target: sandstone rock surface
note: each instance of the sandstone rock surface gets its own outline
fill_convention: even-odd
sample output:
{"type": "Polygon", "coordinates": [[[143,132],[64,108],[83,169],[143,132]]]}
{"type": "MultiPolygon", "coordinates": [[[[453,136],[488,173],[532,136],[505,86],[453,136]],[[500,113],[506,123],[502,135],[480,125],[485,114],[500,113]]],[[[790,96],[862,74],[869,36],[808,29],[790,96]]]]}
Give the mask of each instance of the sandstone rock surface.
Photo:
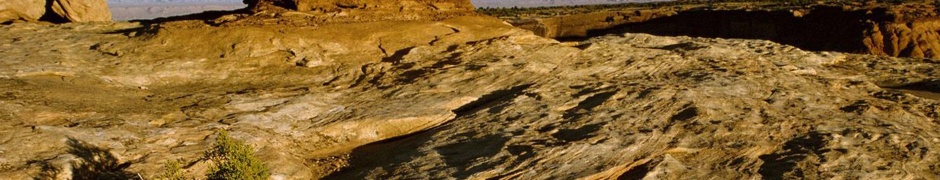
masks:
{"type": "Polygon", "coordinates": [[[562,43],[534,35],[490,17],[464,16],[434,21],[388,21],[296,26],[271,23],[264,26],[214,26],[181,22],[157,24],[109,23],[49,25],[25,23],[0,26],[0,135],[0,176],[13,179],[82,177],[137,178],[153,179],[167,160],[185,159],[185,173],[198,176],[206,171],[207,164],[200,159],[220,128],[256,147],[256,154],[272,169],[272,179],[310,179],[326,177],[340,179],[576,179],[650,178],[655,179],[755,179],[759,178],[936,179],[940,171],[940,100],[904,93],[908,90],[932,92],[940,76],[940,61],[809,51],[762,40],[718,39],[625,34],[600,37],[577,43],[562,43]]]}
{"type": "Polygon", "coordinates": [[[6,0],[0,4],[0,23],[18,20],[21,21],[33,21],[37,20],[41,17],[46,13],[46,0],[6,0]]]}

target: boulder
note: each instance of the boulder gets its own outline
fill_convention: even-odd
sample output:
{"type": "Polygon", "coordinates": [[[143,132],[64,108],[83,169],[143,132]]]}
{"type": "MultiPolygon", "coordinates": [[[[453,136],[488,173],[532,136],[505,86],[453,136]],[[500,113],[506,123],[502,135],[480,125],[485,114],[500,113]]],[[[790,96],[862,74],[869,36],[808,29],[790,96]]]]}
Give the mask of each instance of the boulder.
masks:
{"type": "Polygon", "coordinates": [[[56,14],[66,19],[71,22],[88,22],[107,21],[111,21],[111,14],[108,8],[107,2],[104,0],[54,0],[51,6],[51,10],[56,14]]]}
{"type": "Polygon", "coordinates": [[[0,4],[0,22],[21,21],[29,21],[38,20],[42,15],[46,13],[45,4],[45,0],[4,0],[4,2],[0,4]]]}

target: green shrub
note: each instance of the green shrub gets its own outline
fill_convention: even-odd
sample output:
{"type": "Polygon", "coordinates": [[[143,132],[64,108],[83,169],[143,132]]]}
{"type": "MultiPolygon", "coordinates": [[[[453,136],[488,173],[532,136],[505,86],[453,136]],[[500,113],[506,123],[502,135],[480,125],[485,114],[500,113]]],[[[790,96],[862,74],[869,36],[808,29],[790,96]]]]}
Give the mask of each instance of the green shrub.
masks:
{"type": "Polygon", "coordinates": [[[169,161],[164,164],[164,170],[163,174],[159,175],[157,179],[166,180],[185,180],[190,179],[192,178],[187,178],[183,172],[180,163],[181,165],[181,160],[178,160],[174,161],[169,161]]]}
{"type": "Polygon", "coordinates": [[[207,179],[212,180],[266,180],[270,175],[266,166],[258,159],[254,156],[252,147],[240,141],[233,139],[229,136],[228,132],[223,130],[218,135],[215,146],[206,152],[206,158],[213,163],[208,172],[207,179]]]}

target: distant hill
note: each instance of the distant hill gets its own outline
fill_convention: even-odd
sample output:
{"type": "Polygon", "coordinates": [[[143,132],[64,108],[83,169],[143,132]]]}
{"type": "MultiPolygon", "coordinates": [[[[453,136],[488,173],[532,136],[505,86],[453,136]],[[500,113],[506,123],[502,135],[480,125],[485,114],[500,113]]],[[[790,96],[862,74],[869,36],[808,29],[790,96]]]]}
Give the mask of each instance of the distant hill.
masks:
{"type": "MultiPolygon", "coordinates": [[[[664,1],[666,0],[472,0],[475,6],[480,7],[524,7],[547,6],[581,5],[588,4],[606,4],[629,3],[645,2],[664,1]]],[[[242,0],[108,0],[109,5],[117,5],[121,6],[130,5],[165,4],[234,4],[238,4],[242,3],[242,0]]]]}
{"type": "MultiPolygon", "coordinates": [[[[115,20],[150,19],[160,17],[176,16],[201,12],[211,10],[232,10],[246,7],[241,0],[108,0],[114,21],[115,20]]],[[[590,4],[606,4],[629,3],[663,1],[665,0],[471,0],[476,7],[526,7],[549,6],[581,5],[590,4]]]]}
{"type": "Polygon", "coordinates": [[[109,5],[127,6],[128,5],[165,5],[170,4],[174,5],[195,4],[242,4],[242,0],[107,0],[109,5]]]}

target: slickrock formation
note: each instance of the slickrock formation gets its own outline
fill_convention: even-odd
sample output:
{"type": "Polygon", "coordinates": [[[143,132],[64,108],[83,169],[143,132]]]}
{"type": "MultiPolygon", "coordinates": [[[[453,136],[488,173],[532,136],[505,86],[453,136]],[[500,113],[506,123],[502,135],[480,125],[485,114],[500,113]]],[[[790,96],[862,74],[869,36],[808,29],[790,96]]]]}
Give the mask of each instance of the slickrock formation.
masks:
{"type": "Polygon", "coordinates": [[[437,20],[422,18],[411,21],[378,21],[367,14],[308,25],[297,24],[344,12],[274,12],[275,17],[260,10],[256,15],[233,14],[207,19],[165,21],[154,24],[118,23],[80,23],[53,25],[20,22],[0,27],[0,135],[0,177],[15,179],[138,179],[155,179],[167,161],[182,159],[185,173],[199,178],[209,166],[202,157],[221,128],[256,148],[256,156],[271,168],[271,179],[447,179],[577,179],[699,179],[814,178],[875,179],[937,179],[940,172],[940,100],[918,95],[935,93],[940,79],[940,61],[809,51],[762,40],[667,37],[630,33],[599,37],[578,43],[559,43],[486,16],[456,16],[437,20]]]}
{"type": "Polygon", "coordinates": [[[106,0],[51,0],[48,4],[46,0],[6,0],[0,3],[0,23],[5,23],[15,21],[37,21],[44,17],[43,20],[57,22],[92,22],[111,21],[111,15],[106,0]]]}
{"type": "MultiPolygon", "coordinates": [[[[260,157],[270,164],[275,176],[293,179],[307,179],[326,175],[344,162],[318,160],[340,155],[357,146],[430,128],[453,118],[452,110],[474,99],[470,96],[435,98],[386,97],[382,94],[360,92],[376,74],[415,48],[421,46],[449,47],[471,42],[525,33],[493,18],[471,16],[431,22],[414,21],[319,25],[315,27],[279,26],[249,27],[144,27],[132,24],[73,24],[50,28],[37,24],[13,24],[2,29],[4,59],[0,85],[3,111],[1,130],[17,141],[3,141],[0,176],[18,178],[62,176],[81,172],[84,167],[105,163],[130,165],[113,169],[113,174],[137,171],[151,178],[159,173],[163,162],[179,158],[196,161],[211,142],[211,137],[218,128],[231,129],[233,135],[258,147],[260,157]],[[98,162],[69,152],[75,149],[101,148],[117,157],[98,162]],[[389,99],[397,103],[370,103],[389,99]],[[57,77],[77,78],[63,81],[57,77]],[[71,138],[83,143],[69,143],[71,138]],[[65,38],[71,43],[60,43],[65,38]]],[[[197,163],[191,174],[199,174],[205,170],[205,164],[197,163]]]]}

